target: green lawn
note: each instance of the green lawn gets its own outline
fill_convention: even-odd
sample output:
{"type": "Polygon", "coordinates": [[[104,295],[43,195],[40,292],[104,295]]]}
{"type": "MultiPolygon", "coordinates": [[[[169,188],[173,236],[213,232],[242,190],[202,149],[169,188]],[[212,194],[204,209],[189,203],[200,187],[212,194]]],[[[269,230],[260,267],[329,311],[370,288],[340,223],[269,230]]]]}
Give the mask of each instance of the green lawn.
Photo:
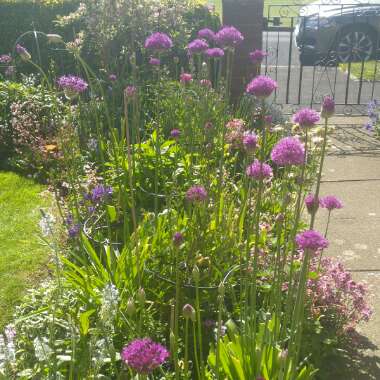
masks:
{"type": "Polygon", "coordinates": [[[46,248],[42,246],[38,237],[40,213],[39,208],[47,205],[48,199],[43,199],[40,194],[45,188],[33,181],[9,172],[0,172],[0,330],[11,318],[15,305],[22,298],[25,288],[33,285],[43,272],[41,268],[47,257],[46,248]]]}
{"type": "MultiPolygon", "coordinates": [[[[378,60],[376,66],[376,61],[369,61],[364,63],[363,70],[363,79],[371,81],[376,80],[380,80],[380,63],[378,60]]],[[[351,66],[350,74],[355,77],[359,79],[361,76],[362,67],[362,63],[352,63],[351,66]]],[[[343,64],[339,66],[341,67],[341,68],[344,72],[348,71],[348,66],[347,64],[343,64]]]]}

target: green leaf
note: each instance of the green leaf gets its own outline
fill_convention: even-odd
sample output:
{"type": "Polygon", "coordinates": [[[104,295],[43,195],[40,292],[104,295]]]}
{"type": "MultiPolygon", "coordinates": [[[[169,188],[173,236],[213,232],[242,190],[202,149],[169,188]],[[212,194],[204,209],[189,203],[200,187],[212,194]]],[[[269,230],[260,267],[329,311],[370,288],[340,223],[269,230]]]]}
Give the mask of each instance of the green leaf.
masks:
{"type": "Polygon", "coordinates": [[[83,335],[87,335],[89,328],[90,325],[89,318],[95,311],[96,310],[92,309],[80,314],[80,318],[79,316],[80,324],[80,328],[81,332],[83,335]]]}
{"type": "Polygon", "coordinates": [[[111,205],[107,205],[107,212],[111,223],[116,221],[117,217],[117,212],[115,207],[111,205]]]}

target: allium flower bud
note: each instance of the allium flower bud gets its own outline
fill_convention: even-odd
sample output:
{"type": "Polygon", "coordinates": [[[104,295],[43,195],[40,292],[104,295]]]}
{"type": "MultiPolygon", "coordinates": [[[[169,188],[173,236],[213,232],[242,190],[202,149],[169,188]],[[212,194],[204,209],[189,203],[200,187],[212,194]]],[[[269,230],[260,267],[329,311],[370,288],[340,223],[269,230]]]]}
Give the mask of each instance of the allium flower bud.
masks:
{"type": "Polygon", "coordinates": [[[196,283],[199,282],[200,277],[200,273],[199,268],[195,265],[193,269],[192,274],[193,278],[196,283]]]}
{"type": "Polygon", "coordinates": [[[225,291],[225,287],[223,282],[221,282],[218,288],[218,292],[221,297],[224,297],[225,291]]]}
{"type": "Polygon", "coordinates": [[[195,310],[192,305],[188,304],[185,304],[183,308],[183,315],[185,318],[186,319],[191,319],[194,323],[196,319],[196,315],[195,310]]]}
{"type": "Polygon", "coordinates": [[[137,293],[137,296],[136,297],[138,301],[141,305],[144,305],[146,300],[146,296],[145,292],[143,288],[140,288],[137,293]]]}
{"type": "Polygon", "coordinates": [[[308,211],[311,215],[315,214],[318,210],[319,209],[320,201],[314,194],[308,194],[305,199],[305,204],[308,211]]]}
{"type": "Polygon", "coordinates": [[[16,47],[16,51],[20,56],[22,60],[27,61],[31,60],[31,58],[32,58],[30,54],[24,47],[19,44],[17,44],[16,47]]]}
{"type": "Polygon", "coordinates": [[[135,304],[133,299],[131,298],[130,298],[127,303],[126,310],[126,314],[129,316],[133,316],[135,314],[136,310],[135,304]]]}
{"type": "Polygon", "coordinates": [[[183,242],[184,238],[182,233],[180,232],[175,232],[173,236],[173,243],[175,246],[179,246],[183,242]]]}
{"type": "Polygon", "coordinates": [[[329,96],[325,96],[322,102],[321,116],[324,118],[329,118],[334,115],[335,111],[335,102],[333,98],[329,96]]]}

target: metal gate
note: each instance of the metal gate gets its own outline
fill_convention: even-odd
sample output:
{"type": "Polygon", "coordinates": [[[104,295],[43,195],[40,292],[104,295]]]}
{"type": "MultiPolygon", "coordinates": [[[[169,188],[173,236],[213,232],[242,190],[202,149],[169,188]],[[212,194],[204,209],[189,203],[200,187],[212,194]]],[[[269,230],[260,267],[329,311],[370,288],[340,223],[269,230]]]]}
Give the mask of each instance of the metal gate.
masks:
{"type": "Polygon", "coordinates": [[[305,6],[304,4],[279,4],[267,6],[263,39],[263,48],[268,54],[261,67],[261,72],[277,80],[279,85],[275,95],[275,103],[284,105],[290,112],[301,106],[317,107],[324,95],[332,95],[336,100],[338,113],[345,114],[365,114],[368,102],[374,99],[380,99],[380,62],[378,68],[380,23],[380,0],[376,3],[353,2],[349,4],[335,0],[325,1],[321,4],[305,6]]]}

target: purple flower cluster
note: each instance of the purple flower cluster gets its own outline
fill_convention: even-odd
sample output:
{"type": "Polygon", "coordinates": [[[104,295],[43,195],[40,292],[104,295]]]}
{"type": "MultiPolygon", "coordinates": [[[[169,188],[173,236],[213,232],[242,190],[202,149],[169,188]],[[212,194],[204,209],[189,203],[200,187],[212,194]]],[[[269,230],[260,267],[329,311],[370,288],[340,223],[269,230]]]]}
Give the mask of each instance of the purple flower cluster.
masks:
{"type": "Polygon", "coordinates": [[[257,64],[257,63],[261,63],[263,60],[268,54],[261,50],[257,49],[255,50],[249,54],[250,59],[252,63],[257,64]]]}
{"type": "Polygon", "coordinates": [[[190,202],[202,202],[206,200],[208,195],[208,194],[206,190],[203,186],[196,185],[189,188],[186,193],[186,199],[190,202]]]}
{"type": "Polygon", "coordinates": [[[135,96],[137,92],[137,88],[135,86],[131,85],[130,85],[126,87],[124,91],[125,95],[127,98],[131,98],[135,96]]]}
{"type": "Polygon", "coordinates": [[[97,185],[92,191],[90,197],[90,198],[94,203],[98,203],[111,196],[112,196],[113,192],[113,191],[112,187],[108,186],[101,185],[97,185]]]}
{"type": "Polygon", "coordinates": [[[150,65],[155,66],[160,66],[161,63],[160,59],[154,57],[150,57],[149,62],[150,65]]]}
{"type": "Polygon", "coordinates": [[[296,239],[296,243],[299,249],[304,250],[310,250],[314,252],[318,250],[323,249],[328,247],[328,240],[325,238],[318,232],[314,230],[308,230],[301,233],[297,234],[296,239]]]}
{"type": "Polygon", "coordinates": [[[194,40],[188,44],[187,48],[189,55],[198,54],[203,52],[207,50],[209,47],[208,43],[203,39],[196,39],[194,40]]]}
{"type": "Polygon", "coordinates": [[[325,118],[329,118],[334,115],[335,111],[335,103],[334,99],[330,96],[325,96],[323,99],[322,103],[321,116],[325,118]]]}
{"type": "Polygon", "coordinates": [[[256,77],[247,85],[246,91],[248,94],[256,96],[258,98],[264,98],[269,97],[272,93],[277,87],[277,82],[272,79],[271,78],[266,76],[261,75],[256,77]]]}
{"type": "Polygon", "coordinates": [[[172,131],[171,129],[170,135],[172,138],[176,140],[179,139],[180,135],[181,135],[181,131],[178,129],[173,129],[172,131]]]}
{"type": "Polygon", "coordinates": [[[208,28],[205,28],[198,31],[198,37],[202,39],[205,39],[211,42],[215,40],[215,32],[208,28]]]}
{"type": "Polygon", "coordinates": [[[82,78],[72,75],[68,75],[66,76],[62,76],[58,79],[57,83],[59,87],[66,91],[77,94],[84,92],[87,89],[88,85],[82,78]]]}
{"type": "Polygon", "coordinates": [[[0,55],[0,63],[3,64],[7,64],[11,62],[12,61],[12,57],[11,56],[7,54],[2,54],[4,55],[0,55]]]}
{"type": "Polygon", "coordinates": [[[205,51],[205,55],[210,58],[219,58],[223,57],[225,53],[224,53],[223,49],[219,48],[210,48],[205,51]]]}
{"type": "Polygon", "coordinates": [[[114,74],[109,74],[108,78],[111,82],[115,82],[117,80],[117,76],[114,74]]]}
{"type": "Polygon", "coordinates": [[[78,236],[81,230],[81,224],[77,223],[78,224],[73,224],[73,225],[69,227],[68,232],[69,237],[72,239],[78,236]]]}
{"type": "Polygon", "coordinates": [[[239,30],[232,26],[225,26],[217,32],[215,36],[215,40],[220,46],[225,47],[234,47],[238,45],[244,40],[244,36],[242,34],[239,30]]]}
{"type": "Polygon", "coordinates": [[[307,209],[310,214],[314,214],[318,211],[320,203],[320,199],[318,198],[313,194],[308,194],[305,199],[305,204],[307,209]]]}
{"type": "Polygon", "coordinates": [[[276,144],[272,150],[271,155],[271,159],[276,165],[281,166],[300,165],[304,163],[305,157],[305,152],[304,145],[300,142],[298,138],[292,137],[285,137],[276,144]]]}
{"type": "Polygon", "coordinates": [[[258,140],[258,136],[253,133],[245,133],[243,139],[243,145],[246,151],[249,152],[253,152],[257,148],[258,140]]]}
{"type": "Polygon", "coordinates": [[[180,82],[184,84],[190,83],[192,80],[193,79],[191,74],[189,73],[182,73],[180,76],[180,82]]]}
{"type": "Polygon", "coordinates": [[[164,363],[169,356],[168,350],[163,346],[158,343],[153,342],[150,338],[145,338],[143,339],[137,339],[133,341],[127,346],[123,348],[121,355],[122,360],[125,363],[139,374],[150,374],[154,370],[164,363]]]}
{"type": "Polygon", "coordinates": [[[325,196],[325,197],[321,199],[321,207],[324,208],[329,209],[327,210],[331,211],[335,209],[339,209],[343,208],[343,204],[342,203],[337,197],[330,195],[329,196],[325,196]]]}
{"type": "MultiPolygon", "coordinates": [[[[316,280],[309,280],[308,285],[308,291],[312,304],[312,312],[319,317],[323,314],[322,323],[324,319],[334,319],[334,324],[340,323],[339,327],[345,331],[349,331],[355,328],[356,324],[361,321],[368,321],[372,314],[372,310],[365,301],[366,289],[364,285],[353,281],[351,273],[345,270],[344,266],[340,263],[332,258],[322,258],[319,270],[321,274],[316,280]]],[[[311,270],[319,268],[319,261],[317,258],[312,265],[311,270]]]]}
{"type": "Polygon", "coordinates": [[[171,39],[167,34],[159,32],[155,32],[157,33],[154,33],[146,39],[145,44],[145,48],[150,50],[161,51],[170,49],[173,45],[173,43],[171,39]]]}
{"type": "Polygon", "coordinates": [[[256,159],[252,164],[248,166],[246,170],[246,174],[247,176],[256,180],[260,180],[267,179],[271,178],[273,174],[272,168],[268,164],[260,162],[260,161],[256,159]]]}
{"type": "Polygon", "coordinates": [[[174,244],[174,245],[178,246],[182,243],[184,238],[182,233],[180,232],[175,232],[172,239],[174,244]]]}
{"type": "Polygon", "coordinates": [[[318,123],[320,119],[320,117],[319,113],[318,113],[312,109],[308,108],[306,108],[299,110],[293,117],[293,122],[297,123],[302,127],[311,127],[318,123]]]}

